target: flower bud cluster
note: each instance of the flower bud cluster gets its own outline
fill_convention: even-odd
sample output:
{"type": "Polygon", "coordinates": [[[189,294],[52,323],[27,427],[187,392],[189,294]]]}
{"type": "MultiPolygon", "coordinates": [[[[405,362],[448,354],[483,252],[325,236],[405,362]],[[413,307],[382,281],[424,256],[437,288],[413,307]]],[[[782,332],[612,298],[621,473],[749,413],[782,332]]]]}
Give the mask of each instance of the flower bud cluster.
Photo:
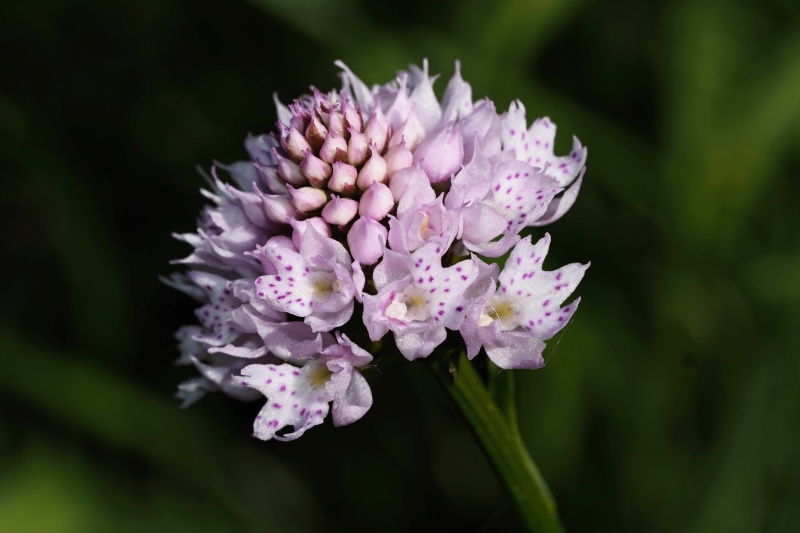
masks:
{"type": "Polygon", "coordinates": [[[585,169],[586,150],[575,138],[569,155],[554,155],[555,125],[546,117],[527,124],[522,104],[514,101],[506,113],[498,114],[491,100],[472,101],[471,86],[462,79],[458,66],[439,101],[426,64],[400,73],[394,82],[369,88],[341,62],[342,71],[343,89],[325,94],[316,90],[286,106],[277,101],[278,123],[274,134],[249,137],[244,144],[252,160],[211,168],[212,191],[204,191],[213,204],[204,209],[197,232],[176,236],[193,247],[192,254],[178,262],[189,269],[165,281],[198,300],[197,323],[179,330],[180,363],[193,365],[201,375],[180,384],[179,395],[187,405],[209,391],[220,390],[243,400],[265,395],[269,400],[255,421],[254,434],[261,439],[292,440],[323,420],[330,410],[336,426],[358,420],[372,406],[371,388],[359,371],[385,355],[365,350],[390,333],[397,351],[409,360],[427,357],[448,338],[447,331],[459,332],[468,358],[483,352],[502,369],[542,367],[545,343],[569,321],[579,302],[566,303],[589,265],[571,264],[550,272],[541,268],[551,240],[548,234],[535,242],[521,231],[555,222],[568,211],[576,199],[585,169]],[[226,171],[230,180],[219,179],[218,171],[226,171]]]}
{"type": "MultiPolygon", "coordinates": [[[[332,227],[326,233],[346,237],[355,225],[357,236],[367,232],[366,241],[374,245],[355,257],[362,264],[373,264],[381,255],[377,251],[385,237],[376,225],[358,219],[367,218],[377,222],[384,221],[394,208],[394,199],[388,186],[393,176],[414,163],[413,153],[405,139],[405,132],[415,125],[398,124],[394,128],[378,103],[367,110],[345,94],[326,95],[315,90],[313,97],[297,100],[288,107],[288,122],[278,122],[278,144],[271,149],[275,164],[263,170],[272,173],[272,181],[283,180],[294,212],[285,213],[287,220],[319,217],[332,227]]],[[[424,131],[413,130],[411,138],[417,143],[424,135],[424,131]]]]}

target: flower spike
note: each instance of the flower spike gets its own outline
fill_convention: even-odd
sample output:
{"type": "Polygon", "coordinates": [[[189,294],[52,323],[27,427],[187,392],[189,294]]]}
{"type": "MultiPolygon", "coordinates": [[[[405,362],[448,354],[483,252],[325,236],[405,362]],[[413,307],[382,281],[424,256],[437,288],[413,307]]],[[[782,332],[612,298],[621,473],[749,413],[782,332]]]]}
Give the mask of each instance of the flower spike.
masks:
{"type": "Polygon", "coordinates": [[[278,118],[274,133],[246,137],[247,161],[213,165],[197,231],[176,236],[194,250],[178,262],[189,271],[164,280],[199,301],[195,324],[179,329],[179,363],[194,368],[198,374],[179,385],[178,396],[186,406],[211,391],[221,391],[237,399],[268,398],[254,424],[254,436],[264,440],[294,440],[331,414],[336,427],[358,421],[372,406],[372,391],[360,370],[385,360],[388,352],[397,352],[410,361],[461,350],[470,360],[483,354],[503,369],[541,368],[546,343],[572,319],[580,299],[567,303],[589,266],[575,263],[548,272],[541,267],[551,242],[549,233],[535,241],[525,232],[557,221],[574,205],[584,178],[587,149],[575,138],[569,154],[554,154],[556,126],[547,116],[528,124],[522,102],[513,102],[502,115],[490,99],[473,100],[471,85],[464,80],[459,62],[439,101],[433,88],[436,79],[425,60],[383,85],[368,86],[340,60],[342,89],[325,92],[315,89],[285,106],[274,97],[278,118]],[[360,344],[376,352],[371,354],[344,334],[345,329],[360,344]]]}

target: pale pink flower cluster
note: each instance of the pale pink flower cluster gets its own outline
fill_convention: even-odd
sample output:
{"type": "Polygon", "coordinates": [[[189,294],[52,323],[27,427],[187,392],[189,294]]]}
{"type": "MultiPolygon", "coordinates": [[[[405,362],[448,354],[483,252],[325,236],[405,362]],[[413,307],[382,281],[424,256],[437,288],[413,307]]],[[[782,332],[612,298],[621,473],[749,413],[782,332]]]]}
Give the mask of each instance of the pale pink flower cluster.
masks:
{"type": "Polygon", "coordinates": [[[214,203],[203,211],[197,232],[177,236],[195,248],[181,263],[190,268],[187,274],[175,274],[168,282],[199,300],[198,323],[179,330],[181,363],[194,365],[201,375],[181,384],[179,394],[187,405],[213,389],[245,400],[263,394],[269,399],[254,423],[257,438],[292,440],[324,419],[331,403],[335,426],[359,420],[372,404],[371,388],[359,371],[384,354],[364,350],[390,333],[397,350],[408,360],[429,357],[448,337],[447,331],[458,332],[470,359],[483,350],[494,363],[505,369],[541,367],[544,344],[571,319],[579,300],[563,305],[580,281],[588,265],[571,264],[551,272],[541,269],[551,240],[547,234],[536,243],[520,234],[525,227],[549,224],[561,217],[575,202],[585,168],[586,150],[575,138],[570,154],[554,155],[555,125],[543,117],[528,127],[521,102],[512,103],[508,111],[499,115],[490,99],[472,101],[471,86],[462,79],[458,66],[439,101],[427,68],[412,67],[387,85],[368,87],[341,62],[343,89],[325,94],[317,90],[285,106],[279,102],[276,133],[250,137],[244,142],[252,160],[213,167],[207,197],[214,203]],[[219,179],[218,170],[227,171],[233,183],[219,179]],[[496,259],[511,252],[501,269],[496,259]]]}

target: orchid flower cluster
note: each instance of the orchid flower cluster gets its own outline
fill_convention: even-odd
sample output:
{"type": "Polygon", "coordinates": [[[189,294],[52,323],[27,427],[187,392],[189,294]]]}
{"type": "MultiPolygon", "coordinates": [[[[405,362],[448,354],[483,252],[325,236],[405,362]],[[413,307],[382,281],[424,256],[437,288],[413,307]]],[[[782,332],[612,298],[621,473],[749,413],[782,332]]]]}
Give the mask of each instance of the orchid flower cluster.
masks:
{"type": "Polygon", "coordinates": [[[542,367],[544,344],[569,322],[580,300],[564,305],[589,265],[571,264],[550,272],[541,268],[551,242],[548,234],[535,243],[520,231],[557,221],[573,204],[580,188],[587,152],[575,138],[569,155],[554,155],[555,124],[544,117],[527,126],[523,104],[515,102],[501,115],[489,99],[472,101],[471,86],[462,79],[458,64],[439,102],[425,61],[421,69],[413,65],[390,83],[369,88],[340,61],[343,85],[341,90],[302,96],[286,107],[275,98],[278,116],[276,133],[248,137],[244,144],[252,160],[213,167],[205,195],[212,203],[202,211],[196,233],[176,235],[195,249],[178,263],[188,266],[187,274],[174,274],[167,282],[202,302],[196,313],[199,323],[179,329],[180,363],[194,365],[201,375],[180,384],[178,396],[188,405],[209,391],[220,390],[241,400],[265,396],[268,401],[255,420],[254,435],[261,439],[293,440],[324,420],[330,408],[335,426],[356,422],[372,405],[372,392],[361,372],[393,348],[409,361],[428,357],[449,337],[461,340],[470,360],[482,351],[503,370],[542,367]],[[219,178],[220,171],[228,173],[230,183],[219,178]],[[508,253],[503,268],[497,264],[508,253]]]}

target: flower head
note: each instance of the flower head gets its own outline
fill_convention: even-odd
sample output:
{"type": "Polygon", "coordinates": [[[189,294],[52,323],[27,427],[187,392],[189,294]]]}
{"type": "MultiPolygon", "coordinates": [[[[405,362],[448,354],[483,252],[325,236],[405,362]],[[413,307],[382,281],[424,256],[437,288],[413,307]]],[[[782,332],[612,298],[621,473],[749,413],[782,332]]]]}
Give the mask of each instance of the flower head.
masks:
{"type": "Polygon", "coordinates": [[[581,279],[588,265],[571,264],[551,272],[541,269],[551,239],[548,234],[535,244],[522,231],[556,221],[574,205],[585,169],[587,151],[576,138],[569,154],[554,154],[555,126],[546,116],[527,125],[524,106],[516,101],[501,115],[489,99],[473,101],[471,86],[462,78],[459,64],[438,100],[427,63],[400,73],[392,82],[369,88],[344,63],[336,62],[342,70],[342,90],[302,96],[285,106],[276,99],[279,117],[273,134],[247,137],[244,144],[251,160],[213,167],[205,195],[212,203],[201,214],[197,232],[176,236],[194,248],[191,254],[178,262],[190,270],[165,281],[200,301],[196,324],[179,330],[180,364],[193,365],[200,375],[181,384],[178,395],[187,405],[210,391],[220,390],[239,399],[252,399],[260,394],[268,398],[255,423],[254,435],[263,439],[292,440],[323,420],[331,409],[334,425],[346,425],[362,417],[372,404],[372,394],[360,369],[383,360],[384,353],[371,354],[359,346],[392,345],[408,360],[428,357],[443,343],[461,345],[471,359],[482,351],[500,368],[538,368],[546,342],[570,320],[579,302],[563,305],[581,279]],[[504,266],[497,259],[511,252],[504,266]]]}

